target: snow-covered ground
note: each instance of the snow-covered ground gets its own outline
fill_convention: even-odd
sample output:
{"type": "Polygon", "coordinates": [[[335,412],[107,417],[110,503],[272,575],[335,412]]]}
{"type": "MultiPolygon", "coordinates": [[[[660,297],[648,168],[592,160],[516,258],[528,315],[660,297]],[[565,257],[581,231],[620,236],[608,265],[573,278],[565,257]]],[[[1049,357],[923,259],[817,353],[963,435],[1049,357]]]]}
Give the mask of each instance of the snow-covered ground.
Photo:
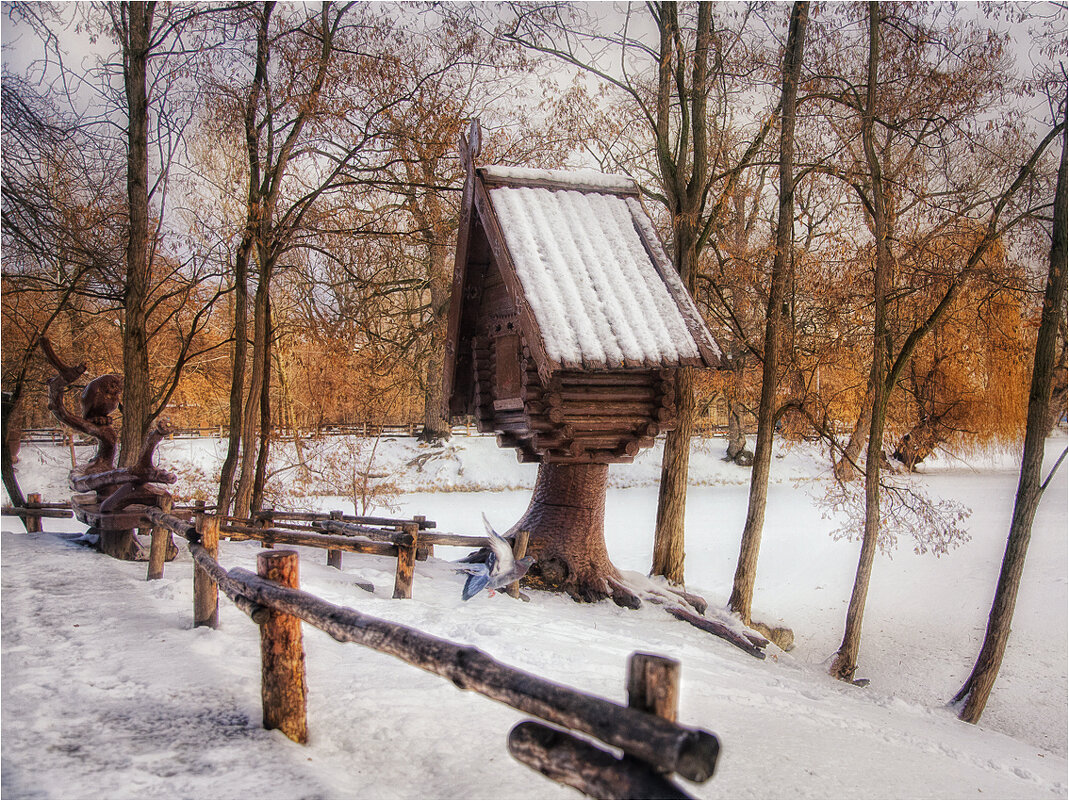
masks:
{"type": "MultiPolygon", "coordinates": [[[[944,705],[968,674],[979,648],[1003,550],[1016,483],[1017,454],[995,454],[961,463],[944,456],[913,480],[935,497],[955,499],[972,508],[969,543],[941,558],[915,555],[908,540],[876,563],[866,614],[858,675],[872,680],[864,690],[829,679],[825,665],[840,639],[859,546],[828,536],[838,522],[824,518],[817,502],[827,484],[821,454],[806,447],[780,448],[774,466],[755,602],[755,617],[794,629],[797,648],[762,662],[649,606],[635,612],[532,592],[529,604],[500,595],[460,601],[461,580],[446,561],[464,552],[440,548],[436,558],[417,564],[413,600],[393,601],[393,560],[346,554],[342,572],[326,567],[323,552],[302,549],[301,587],[329,600],[480,648],[505,663],[622,702],[626,659],[636,649],[664,654],[683,661],[681,722],[718,733],[723,745],[717,774],[689,791],[706,798],[798,797],[1067,797],[1067,631],[1067,471],[1060,470],[1039,510],[1005,662],[980,726],[963,725],[944,705]],[[374,595],[355,586],[357,578],[374,583],[374,595]]],[[[159,582],[145,582],[145,565],[112,561],[62,537],[83,528],[69,521],[45,520],[48,533],[27,535],[16,518],[4,518],[0,568],[2,628],[2,789],[4,798],[548,798],[578,796],[511,760],[505,748],[506,732],[524,716],[409,666],[305,627],[311,741],[305,748],[260,728],[258,629],[223,598],[220,630],[191,629],[191,560],[184,550],[159,582]]],[[[399,514],[426,514],[443,530],[478,534],[483,512],[501,530],[523,513],[536,472],[487,439],[472,437],[433,452],[404,439],[379,443],[373,471],[394,486],[399,514]]],[[[722,440],[695,442],[687,520],[687,587],[722,606],[729,593],[746,505],[747,471],[721,462],[722,440]]],[[[611,467],[606,526],[610,554],[621,569],[645,573],[649,566],[660,455],[656,448],[629,466],[611,467]]],[[[18,470],[23,489],[64,500],[69,456],[63,448],[24,446],[18,470]]],[[[220,450],[214,441],[176,440],[162,447],[161,466],[179,468],[188,483],[213,470],[220,450]]],[[[220,562],[254,569],[256,543],[222,543],[220,562]]],[[[304,507],[352,509],[342,497],[295,498],[304,507]]],[[[1067,443],[1061,434],[1048,441],[1049,464],[1067,443]]]]}

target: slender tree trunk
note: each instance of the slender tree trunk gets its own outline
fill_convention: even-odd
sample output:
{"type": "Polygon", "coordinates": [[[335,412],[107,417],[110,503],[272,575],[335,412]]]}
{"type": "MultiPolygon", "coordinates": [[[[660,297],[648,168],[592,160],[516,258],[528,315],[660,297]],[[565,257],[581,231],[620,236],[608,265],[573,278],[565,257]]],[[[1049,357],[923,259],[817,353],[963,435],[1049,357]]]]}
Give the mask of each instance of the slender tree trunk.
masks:
{"type": "Polygon", "coordinates": [[[264,2],[257,29],[257,49],[254,76],[245,105],[244,124],[246,140],[246,155],[249,171],[245,229],[235,257],[235,319],[232,376],[229,403],[228,449],[221,471],[217,514],[225,515],[229,513],[235,490],[234,481],[242,448],[242,436],[245,428],[244,411],[246,366],[248,355],[248,268],[264,216],[260,161],[260,128],[257,117],[262,88],[266,83],[270,50],[269,29],[274,2],[264,2]]]}
{"type": "MultiPolygon", "coordinates": [[[[687,74],[687,65],[680,49],[681,39],[676,4],[662,3],[657,7],[660,30],[660,54],[656,122],[659,166],[672,214],[674,264],[685,287],[693,296],[696,283],[700,245],[699,221],[708,181],[708,149],[706,114],[709,85],[709,63],[713,24],[710,3],[698,6],[690,88],[683,87],[677,77],[687,74]],[[678,91],[677,101],[690,116],[690,164],[684,148],[671,152],[669,120],[674,91],[678,91]]],[[[670,582],[682,584],[684,580],[685,513],[691,440],[694,428],[695,403],[691,368],[676,371],[677,426],[667,434],[664,447],[651,574],[664,576],[670,582]]]]}
{"type": "Polygon", "coordinates": [[[235,475],[241,448],[241,435],[243,427],[243,405],[248,344],[247,323],[248,288],[247,273],[252,244],[252,233],[247,231],[238,249],[235,259],[234,300],[234,342],[232,352],[232,369],[229,401],[228,448],[221,470],[217,509],[219,515],[228,515],[233,495],[235,475]]]}
{"type": "Polygon", "coordinates": [[[149,246],[148,147],[148,126],[147,72],[155,2],[122,3],[120,12],[126,26],[124,45],[124,84],[128,110],[127,143],[127,184],[129,224],[124,292],[123,369],[124,377],[122,438],[119,462],[123,467],[136,463],[140,454],[142,442],[151,421],[151,387],[148,360],[148,300],[151,282],[149,246]]]}
{"type": "Polygon", "coordinates": [[[690,447],[694,429],[694,416],[693,367],[677,370],[676,380],[677,414],[677,426],[666,435],[663,453],[651,574],[663,576],[671,582],[677,584],[684,584],[685,542],[685,512],[689,471],[690,447]]]}
{"type": "Polygon", "coordinates": [[[5,490],[12,505],[22,508],[25,504],[25,498],[18,483],[14,470],[14,461],[9,437],[11,432],[11,424],[14,419],[16,408],[21,396],[24,378],[20,375],[14,388],[9,392],[5,391],[2,396],[2,405],[0,417],[0,470],[5,490]]]}
{"type": "Polygon", "coordinates": [[[762,386],[758,415],[758,425],[747,512],[729,606],[749,625],[759,551],[764,522],[774,429],[783,315],[783,302],[788,278],[793,229],[794,201],[794,141],[796,98],[801,68],[805,28],[808,16],[808,2],[795,2],[792,8],[787,46],[784,58],[780,146],[780,180],[775,252],[767,307],[762,386]]]}
{"type": "MultiPolygon", "coordinates": [[[[683,368],[676,371],[677,422],[675,428],[667,433],[663,451],[651,575],[659,575],[676,584],[684,584],[685,540],[685,511],[688,486],[690,448],[694,430],[695,406],[693,368],[683,368]]],[[[676,227],[676,263],[685,287],[693,294],[697,270],[697,236],[694,226],[678,221],[676,227]]]]}
{"type": "Polygon", "coordinates": [[[271,413],[271,366],[274,334],[271,313],[270,297],[268,298],[265,307],[266,329],[263,358],[264,366],[264,376],[260,396],[260,424],[259,447],[253,484],[250,511],[257,512],[262,508],[266,479],[274,428],[271,413]]]}
{"type": "Polygon", "coordinates": [[[841,481],[851,481],[857,476],[859,469],[858,462],[866,441],[871,424],[873,397],[872,377],[870,372],[865,394],[862,400],[862,405],[850,438],[834,468],[834,476],[841,481]]]}
{"type": "Polygon", "coordinates": [[[509,531],[510,536],[524,530],[531,532],[527,553],[536,560],[528,574],[528,581],[533,587],[568,593],[577,600],[594,602],[613,594],[607,579],[619,579],[619,573],[609,560],[604,540],[604,513],[608,466],[595,464],[540,464],[531,502],[524,515],[509,531]]]}
{"type": "Polygon", "coordinates": [[[265,364],[264,355],[267,349],[267,309],[272,268],[269,263],[262,260],[258,285],[254,300],[253,323],[252,371],[243,415],[241,468],[234,497],[234,516],[243,518],[248,517],[251,510],[252,497],[256,466],[258,430],[260,426],[261,397],[269,377],[269,365],[265,364]]]}
{"type": "Polygon", "coordinates": [[[426,385],[424,403],[423,428],[419,438],[423,442],[436,442],[449,439],[451,435],[451,428],[445,416],[442,374],[451,289],[450,250],[440,240],[430,245],[430,268],[429,287],[431,303],[431,316],[429,352],[426,374],[426,385]]]}
{"type": "Polygon", "coordinates": [[[1067,217],[1069,213],[1067,198],[1067,152],[1069,141],[1063,130],[1061,159],[1056,188],[1052,243],[1047,283],[1036,347],[1028,407],[1025,441],[1018,488],[1004,557],[983,643],[972,673],[951,702],[958,706],[959,717],[966,722],[977,723],[982,714],[1001,665],[1008,639],[1030,539],[1032,524],[1045,487],[1042,483],[1042,466],[1052,385],[1057,361],[1057,338],[1067,293],[1067,217]]]}
{"type": "Polygon", "coordinates": [[[887,317],[887,305],[893,261],[890,240],[889,218],[880,162],[876,153],[874,128],[880,41],[880,11],[878,2],[870,2],[868,7],[869,27],[869,53],[867,97],[862,120],[862,140],[868,165],[871,185],[873,226],[876,242],[876,261],[874,279],[874,301],[873,358],[870,379],[873,390],[873,402],[865,469],[865,520],[860,556],[848,610],[843,640],[830,668],[831,675],[846,681],[853,681],[860,645],[862,623],[868,588],[879,537],[880,513],[880,482],[881,454],[889,387],[886,379],[890,368],[890,347],[887,317]]]}

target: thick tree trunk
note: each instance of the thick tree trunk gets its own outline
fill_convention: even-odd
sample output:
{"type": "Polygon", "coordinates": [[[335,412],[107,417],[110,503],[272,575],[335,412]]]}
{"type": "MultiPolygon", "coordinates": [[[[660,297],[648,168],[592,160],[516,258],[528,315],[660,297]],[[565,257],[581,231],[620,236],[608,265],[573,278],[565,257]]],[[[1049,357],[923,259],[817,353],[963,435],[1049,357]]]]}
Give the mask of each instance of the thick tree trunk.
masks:
{"type": "Polygon", "coordinates": [[[940,434],[939,418],[929,416],[915,426],[908,432],[902,436],[895,448],[892,456],[904,465],[908,470],[913,471],[917,464],[925,460],[943,440],[940,434]]]}
{"type": "Polygon", "coordinates": [[[747,512],[729,606],[746,624],[750,623],[753,594],[766,506],[773,440],[780,357],[783,304],[789,271],[794,211],[794,140],[796,97],[801,67],[805,27],[808,15],[808,2],[795,2],[791,14],[787,46],[784,58],[780,147],[780,178],[776,244],[767,308],[762,386],[758,415],[758,425],[747,512]]]}
{"type": "MultiPolygon", "coordinates": [[[[686,57],[678,50],[681,40],[676,3],[663,3],[659,5],[660,53],[655,133],[657,141],[659,167],[672,220],[674,265],[689,294],[694,294],[698,270],[698,257],[702,245],[700,219],[709,184],[708,166],[709,162],[706,114],[709,89],[709,66],[713,29],[711,4],[699,4],[696,23],[689,90],[677,80],[686,73],[686,57]],[[686,145],[674,149],[671,143],[670,118],[674,99],[690,117],[689,165],[686,145]]],[[[672,583],[682,584],[684,580],[685,505],[688,486],[690,446],[694,427],[695,405],[692,371],[688,368],[678,370],[676,376],[678,425],[667,435],[664,446],[651,575],[662,575],[672,583]]]]}
{"type": "Polygon", "coordinates": [[[971,675],[951,702],[959,706],[959,718],[973,724],[979,721],[999,671],[1010,633],[1012,620],[1030,539],[1032,525],[1044,488],[1042,484],[1042,466],[1053,378],[1056,364],[1058,331],[1066,298],[1069,251],[1066,228],[1069,205],[1067,198],[1067,152],[1069,140],[1063,131],[1061,160],[1056,187],[1053,235],[1047,283],[1035,354],[1028,409],[1025,440],[1018,488],[1004,557],[983,643],[971,675]]]}
{"type": "Polygon", "coordinates": [[[537,588],[566,592],[577,600],[593,602],[610,596],[612,592],[608,579],[619,579],[619,573],[609,560],[604,539],[604,510],[608,466],[595,464],[541,464],[539,468],[532,499],[524,515],[509,531],[510,537],[523,530],[530,532],[527,554],[536,558],[527,576],[528,583],[537,588]]]}
{"type": "MultiPolygon", "coordinates": [[[[94,532],[100,536],[96,548],[102,553],[116,559],[124,561],[147,561],[148,555],[146,550],[137,539],[133,530],[98,530],[94,532]]],[[[91,527],[90,532],[94,531],[91,527]]]]}
{"type": "Polygon", "coordinates": [[[747,459],[746,455],[746,439],[741,418],[742,412],[737,399],[730,399],[728,408],[727,439],[726,455],[728,459],[737,463],[744,464],[747,459]]]}
{"type": "Polygon", "coordinates": [[[119,463],[123,466],[133,465],[140,455],[142,443],[151,421],[151,389],[148,359],[148,325],[147,316],[151,277],[149,245],[148,146],[148,126],[147,71],[155,2],[122,4],[127,30],[124,39],[124,82],[128,113],[127,138],[127,183],[129,223],[124,294],[123,365],[124,382],[122,439],[119,463]]]}
{"type": "Polygon", "coordinates": [[[651,574],[663,576],[671,582],[682,585],[684,581],[685,541],[684,523],[689,470],[690,446],[694,428],[694,400],[692,367],[677,370],[676,380],[677,412],[678,416],[676,428],[667,434],[663,453],[652,566],[651,574]]]}

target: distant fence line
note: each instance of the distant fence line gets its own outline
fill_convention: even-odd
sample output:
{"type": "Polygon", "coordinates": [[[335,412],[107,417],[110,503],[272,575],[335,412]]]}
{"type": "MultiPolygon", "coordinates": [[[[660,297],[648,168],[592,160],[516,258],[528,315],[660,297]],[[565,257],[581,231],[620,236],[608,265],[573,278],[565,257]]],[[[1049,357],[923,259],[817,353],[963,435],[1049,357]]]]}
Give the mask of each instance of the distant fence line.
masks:
{"type": "MultiPolygon", "coordinates": [[[[417,437],[423,429],[422,424],[384,425],[364,423],[360,424],[326,425],[318,428],[298,429],[275,428],[274,437],[281,441],[310,437],[352,435],[370,437],[417,437]]],[[[20,442],[61,445],[69,442],[72,436],[70,431],[52,428],[26,428],[21,433],[20,442]]],[[[194,428],[175,428],[167,439],[182,439],[212,437],[225,438],[228,433],[226,425],[194,428]]],[[[458,436],[492,436],[480,434],[473,424],[465,425],[452,425],[451,434],[458,436]]],[[[89,438],[75,433],[74,444],[96,444],[89,438]]]]}
{"type": "MultiPolygon", "coordinates": [[[[316,429],[275,429],[274,436],[277,441],[291,441],[295,439],[313,438],[329,436],[396,437],[417,437],[422,430],[422,424],[384,425],[366,423],[362,424],[326,425],[316,429]]],[[[73,438],[74,445],[95,445],[94,441],[87,437],[64,430],[51,428],[28,428],[21,432],[20,443],[25,444],[47,444],[60,445],[69,444],[73,438]]],[[[226,426],[214,426],[195,428],[176,428],[166,439],[226,438],[228,433],[226,426]]],[[[723,436],[727,428],[700,421],[696,427],[696,435],[708,437],[723,436]]],[[[480,433],[472,423],[451,426],[452,436],[494,436],[494,432],[480,433]]]]}

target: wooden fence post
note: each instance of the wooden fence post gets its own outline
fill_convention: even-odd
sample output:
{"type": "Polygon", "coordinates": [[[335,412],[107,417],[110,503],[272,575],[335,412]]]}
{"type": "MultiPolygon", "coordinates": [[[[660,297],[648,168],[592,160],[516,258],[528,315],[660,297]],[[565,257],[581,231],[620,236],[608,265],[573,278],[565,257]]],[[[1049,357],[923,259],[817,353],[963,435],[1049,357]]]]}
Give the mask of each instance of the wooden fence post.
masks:
{"type": "Polygon", "coordinates": [[[398,556],[393,599],[411,599],[415,559],[419,536],[419,523],[404,524],[404,534],[397,541],[398,556]]]}
{"type": "MultiPolygon", "coordinates": [[[[163,578],[168,546],[171,541],[170,529],[157,525],[151,528],[151,537],[147,580],[155,580],[163,578]]],[[[163,513],[170,514],[173,506],[173,499],[169,494],[161,497],[160,508],[163,513]]]]}
{"type": "Polygon", "coordinates": [[[194,509],[193,513],[194,523],[199,529],[200,524],[200,520],[204,514],[206,503],[204,500],[194,500],[193,505],[194,509]]]}
{"type": "MultiPolygon", "coordinates": [[[[194,564],[194,627],[205,626],[218,629],[218,586],[199,565],[194,564]]],[[[201,544],[212,558],[218,558],[219,518],[215,516],[206,516],[202,518],[199,530],[201,544]]]]}
{"type": "Polygon", "coordinates": [[[672,722],[676,722],[678,716],[679,688],[681,665],[679,661],[652,654],[636,652],[630,656],[628,664],[628,706],[656,715],[672,722]]]}
{"type": "MultiPolygon", "coordinates": [[[[518,560],[523,558],[526,554],[530,536],[530,532],[522,529],[516,536],[514,541],[513,550],[514,557],[518,560]]],[[[513,598],[520,598],[520,584],[518,579],[507,586],[506,593],[513,598]]]]}
{"type": "MultiPolygon", "coordinates": [[[[271,528],[273,521],[273,509],[268,509],[266,510],[261,510],[258,514],[258,519],[257,524],[260,528],[267,529],[271,528]]],[[[273,548],[273,544],[265,541],[261,543],[261,547],[267,549],[273,548]]]]}
{"type": "MultiPolygon", "coordinates": [[[[434,555],[434,546],[433,542],[427,542],[418,544],[416,555],[417,561],[425,561],[434,555]]],[[[426,521],[426,516],[422,515],[414,515],[413,520],[420,525],[421,529],[426,521]]]]}
{"type": "MultiPolygon", "coordinates": [[[[337,549],[328,549],[327,554],[327,565],[340,570],[342,567],[342,551],[337,549]]],[[[335,510],[329,512],[329,519],[341,521],[343,514],[341,510],[335,510]]]]}
{"type": "MultiPolygon", "coordinates": [[[[43,530],[42,525],[42,520],[40,516],[29,513],[24,517],[24,523],[27,533],[40,532],[43,530]]],[[[39,507],[41,503],[41,493],[29,493],[26,497],[26,508],[30,509],[39,507]]]]}
{"type": "MultiPolygon", "coordinates": [[[[293,741],[303,744],[307,742],[307,727],[306,706],[307,686],[300,620],[294,616],[272,611],[267,621],[260,626],[262,673],[263,728],[278,729],[293,741]]],[[[297,552],[289,550],[260,551],[257,557],[257,572],[260,577],[289,588],[299,589],[299,561],[297,552]]]]}

